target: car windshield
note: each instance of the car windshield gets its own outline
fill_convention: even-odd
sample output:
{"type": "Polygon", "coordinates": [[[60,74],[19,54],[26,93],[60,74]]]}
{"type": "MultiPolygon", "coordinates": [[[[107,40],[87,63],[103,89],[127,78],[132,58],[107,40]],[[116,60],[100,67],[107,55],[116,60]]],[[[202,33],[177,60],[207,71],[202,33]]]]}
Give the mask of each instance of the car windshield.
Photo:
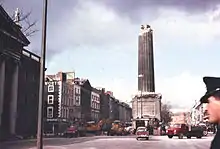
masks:
{"type": "Polygon", "coordinates": [[[137,131],[146,131],[146,128],[138,128],[137,131]]]}

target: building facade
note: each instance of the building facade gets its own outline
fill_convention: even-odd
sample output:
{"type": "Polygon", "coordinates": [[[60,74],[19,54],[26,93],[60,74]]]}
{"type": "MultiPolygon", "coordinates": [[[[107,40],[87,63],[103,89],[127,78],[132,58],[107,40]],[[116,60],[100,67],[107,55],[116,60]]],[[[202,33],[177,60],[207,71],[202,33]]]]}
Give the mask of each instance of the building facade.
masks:
{"type": "Polygon", "coordinates": [[[93,87],[91,94],[91,119],[97,121],[100,119],[100,106],[101,108],[100,101],[100,95],[98,90],[94,88],[93,87]]]}
{"type": "Polygon", "coordinates": [[[74,105],[74,88],[72,84],[72,83],[67,80],[67,74],[62,72],[60,72],[55,75],[46,75],[45,88],[45,89],[44,110],[45,124],[45,133],[52,133],[56,134],[57,133],[61,133],[64,131],[68,124],[74,121],[73,111],[74,105]]]}
{"type": "Polygon", "coordinates": [[[207,110],[207,104],[203,103],[205,104],[201,104],[200,102],[196,102],[192,109],[191,110],[191,123],[195,125],[201,123],[206,123],[208,121],[207,118],[208,115],[207,110]]]}
{"type": "Polygon", "coordinates": [[[172,118],[171,124],[173,125],[174,124],[186,124],[188,122],[187,117],[188,119],[187,114],[186,112],[176,112],[178,113],[173,113],[172,118]]]}
{"type": "Polygon", "coordinates": [[[21,64],[19,68],[18,85],[18,93],[17,110],[16,131],[16,135],[19,135],[25,137],[35,136],[37,132],[37,124],[38,108],[39,92],[40,72],[40,57],[34,54],[33,53],[23,49],[21,59],[21,64]]]}
{"type": "Polygon", "coordinates": [[[119,101],[117,98],[116,100],[114,96],[110,96],[110,98],[109,105],[110,103],[109,108],[109,118],[112,120],[119,120],[119,101]]]}
{"type": "Polygon", "coordinates": [[[24,47],[29,45],[29,41],[21,31],[21,27],[13,21],[3,8],[4,7],[0,6],[0,139],[4,139],[3,140],[15,135],[19,135],[25,137],[36,135],[37,121],[38,101],[39,77],[40,64],[39,61],[40,57],[24,49],[24,47]]]}
{"type": "Polygon", "coordinates": [[[129,108],[129,105],[127,103],[121,102],[119,104],[119,120],[125,122],[130,122],[132,117],[132,110],[130,106],[129,108]]]}
{"type": "Polygon", "coordinates": [[[108,119],[110,116],[110,111],[109,113],[110,109],[110,95],[105,93],[105,89],[103,88],[99,90],[100,100],[100,119],[108,119]]]}
{"type": "Polygon", "coordinates": [[[91,93],[93,88],[92,87],[88,79],[84,79],[76,78],[74,80],[74,84],[76,84],[80,86],[80,94],[81,92],[80,96],[81,102],[80,100],[81,106],[81,119],[84,121],[88,121],[92,120],[91,111],[92,110],[91,105],[91,93]]]}
{"type": "Polygon", "coordinates": [[[148,92],[155,92],[155,88],[154,71],[154,63],[153,44],[153,31],[149,25],[142,25],[138,40],[138,89],[139,91],[148,92]]]}
{"type": "Polygon", "coordinates": [[[81,120],[81,86],[77,84],[73,84],[74,88],[74,96],[73,101],[74,99],[73,104],[73,112],[72,114],[74,119],[77,121],[81,120]]]}

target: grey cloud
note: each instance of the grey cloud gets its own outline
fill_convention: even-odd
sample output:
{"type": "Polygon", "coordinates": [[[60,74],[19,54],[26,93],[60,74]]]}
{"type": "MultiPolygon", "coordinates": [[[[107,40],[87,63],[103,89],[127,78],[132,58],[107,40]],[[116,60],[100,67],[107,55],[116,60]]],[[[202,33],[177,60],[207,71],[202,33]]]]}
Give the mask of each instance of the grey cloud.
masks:
{"type": "MultiPolygon", "coordinates": [[[[181,0],[183,1],[177,0],[84,0],[84,2],[89,1],[93,3],[103,3],[107,8],[112,9],[120,16],[121,15],[128,17],[132,20],[134,24],[141,24],[140,19],[144,19],[147,23],[148,22],[156,18],[158,14],[157,9],[163,7],[171,7],[184,10],[190,13],[202,12],[210,9],[215,6],[219,2],[216,0],[181,0]]],[[[72,43],[78,41],[80,37],[84,40],[84,36],[80,35],[80,31],[76,30],[76,26],[81,26],[80,29],[86,24],[79,24],[83,22],[77,22],[76,18],[75,18],[77,11],[73,11],[75,8],[80,9],[78,4],[78,0],[73,0],[57,1],[49,0],[48,13],[48,54],[48,58],[51,59],[55,55],[61,52],[62,47],[67,46],[74,46],[69,48],[78,48],[72,43]],[[72,24],[65,24],[65,22],[60,22],[65,15],[69,15],[69,19],[73,19],[72,24]],[[73,30],[76,32],[67,31],[63,31],[69,29],[73,30]],[[53,28],[54,25],[57,28],[53,28]],[[68,36],[68,39],[64,38],[68,36]],[[58,44],[63,46],[57,46],[58,44]]],[[[41,43],[41,34],[42,6],[42,1],[34,0],[5,0],[3,4],[8,13],[12,14],[14,10],[18,7],[24,12],[32,11],[32,15],[31,20],[38,20],[37,27],[38,31],[34,36],[29,38],[31,42],[31,46],[30,50],[35,52],[40,53],[41,43]]],[[[102,38],[103,44],[109,42],[106,38],[115,38],[115,33],[106,33],[104,37],[104,35],[96,38],[102,38]],[[107,35],[110,36],[112,37],[107,37],[107,35]]],[[[90,36],[97,35],[97,31],[103,31],[98,28],[92,28],[90,31],[90,36]]],[[[96,43],[97,40],[100,44],[100,40],[89,38],[86,43],[96,43]]],[[[129,36],[135,34],[135,30],[131,30],[129,34],[125,30],[124,32],[129,36]]],[[[84,19],[87,24],[92,23],[85,19],[84,19]]],[[[113,24],[119,28],[119,24],[113,24]]],[[[76,44],[80,44],[83,42],[78,42],[76,44]]],[[[115,32],[121,32],[123,31],[114,31],[115,32]]],[[[82,18],[78,20],[83,20],[82,18]]],[[[112,32],[112,30],[108,31],[112,32]]]]}
{"type": "Polygon", "coordinates": [[[184,11],[190,14],[192,14],[204,12],[215,8],[220,2],[219,0],[101,0],[99,1],[110,7],[120,14],[129,16],[131,18],[135,21],[136,19],[136,21],[142,17],[147,13],[153,14],[153,18],[154,17],[158,15],[158,8],[175,8],[175,9],[184,11]]]}
{"type": "MultiPolygon", "coordinates": [[[[42,9],[43,5],[42,0],[3,0],[2,4],[4,8],[11,17],[12,15],[16,9],[17,8],[19,8],[24,14],[29,12],[31,11],[32,13],[30,17],[30,21],[37,21],[37,25],[36,27],[39,31],[35,33],[33,37],[28,37],[31,42],[31,46],[28,49],[33,52],[37,54],[40,54],[41,44],[41,37],[42,31],[41,33],[42,25],[42,9]]],[[[63,15],[67,13],[70,9],[73,9],[76,5],[77,7],[78,0],[65,0],[65,2],[58,0],[59,1],[48,0],[48,31],[50,27],[50,26],[54,24],[59,22],[63,15]]],[[[48,51],[48,59],[50,60],[54,55],[58,53],[59,50],[49,48],[48,51]]]]}

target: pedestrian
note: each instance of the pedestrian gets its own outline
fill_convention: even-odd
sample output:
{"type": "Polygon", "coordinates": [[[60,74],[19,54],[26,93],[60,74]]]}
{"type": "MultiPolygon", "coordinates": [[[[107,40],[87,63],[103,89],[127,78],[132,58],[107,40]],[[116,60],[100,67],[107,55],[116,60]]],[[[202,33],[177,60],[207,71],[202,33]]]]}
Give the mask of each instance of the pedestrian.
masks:
{"type": "Polygon", "coordinates": [[[201,103],[208,103],[207,108],[209,120],[210,123],[213,123],[218,125],[217,132],[211,144],[211,145],[210,149],[220,149],[220,78],[212,77],[204,77],[203,80],[206,86],[207,90],[207,91],[203,97],[200,100],[201,103]]]}

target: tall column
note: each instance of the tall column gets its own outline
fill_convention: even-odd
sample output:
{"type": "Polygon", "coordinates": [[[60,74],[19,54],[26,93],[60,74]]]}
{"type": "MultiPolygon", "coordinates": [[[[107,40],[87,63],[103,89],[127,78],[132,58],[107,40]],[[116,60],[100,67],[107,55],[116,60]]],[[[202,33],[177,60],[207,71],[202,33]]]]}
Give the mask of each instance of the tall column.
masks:
{"type": "Polygon", "coordinates": [[[3,62],[0,61],[0,125],[1,127],[1,116],[3,111],[4,97],[4,91],[5,77],[5,61],[1,61],[3,62]]]}
{"type": "Polygon", "coordinates": [[[17,64],[16,63],[13,74],[12,75],[12,87],[11,94],[12,92],[10,107],[10,134],[12,134],[12,135],[16,133],[15,130],[16,130],[16,126],[17,112],[17,104],[18,88],[18,77],[19,65],[17,64]]]}

